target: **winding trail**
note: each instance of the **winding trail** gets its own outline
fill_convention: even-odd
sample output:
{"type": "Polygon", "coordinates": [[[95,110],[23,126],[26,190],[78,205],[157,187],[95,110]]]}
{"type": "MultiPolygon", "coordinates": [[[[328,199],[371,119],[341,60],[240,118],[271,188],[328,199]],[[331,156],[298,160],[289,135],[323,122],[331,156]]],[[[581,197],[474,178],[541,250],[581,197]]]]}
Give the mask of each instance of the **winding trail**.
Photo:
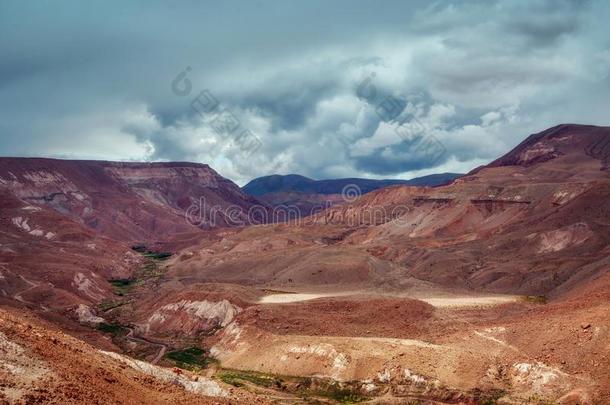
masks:
{"type": "Polygon", "coordinates": [[[43,305],[34,303],[23,298],[22,294],[24,294],[34,289],[39,287],[42,283],[37,283],[27,279],[22,275],[18,275],[22,280],[30,286],[27,288],[13,295],[13,299],[14,299],[27,305],[37,306],[41,308],[46,312],[51,310],[43,305]]]}
{"type": "Polygon", "coordinates": [[[14,299],[26,304],[32,305],[36,305],[35,304],[29,301],[25,300],[22,296],[22,294],[26,293],[38,287],[41,284],[33,282],[27,279],[24,276],[20,275],[19,276],[23,281],[29,285],[29,287],[13,295],[14,299]]]}
{"type": "Polygon", "coordinates": [[[152,341],[142,337],[134,335],[134,330],[129,327],[124,327],[128,330],[128,334],[124,337],[129,340],[136,342],[143,343],[160,347],[160,349],[158,353],[152,361],[149,362],[152,364],[157,364],[165,354],[167,350],[167,345],[157,342],[152,341]]]}

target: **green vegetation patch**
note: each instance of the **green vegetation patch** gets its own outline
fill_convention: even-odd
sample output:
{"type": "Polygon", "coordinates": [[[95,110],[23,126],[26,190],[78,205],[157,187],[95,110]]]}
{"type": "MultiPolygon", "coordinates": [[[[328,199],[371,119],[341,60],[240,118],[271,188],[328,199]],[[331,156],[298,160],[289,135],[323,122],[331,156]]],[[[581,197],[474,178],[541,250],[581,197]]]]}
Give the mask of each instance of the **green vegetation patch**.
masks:
{"type": "Polygon", "coordinates": [[[99,308],[100,310],[105,312],[115,308],[117,308],[127,304],[129,302],[120,300],[118,301],[114,301],[106,300],[108,301],[103,301],[99,304],[99,308]]]}
{"type": "Polygon", "coordinates": [[[343,404],[352,404],[364,401],[368,398],[361,395],[356,391],[346,386],[342,386],[337,383],[332,383],[327,387],[323,389],[319,389],[312,392],[312,394],[319,396],[328,398],[336,401],[343,404]]]}
{"type": "Polygon", "coordinates": [[[155,253],[150,255],[144,254],[147,259],[143,265],[143,266],[138,269],[133,277],[125,279],[117,279],[109,280],[113,287],[115,295],[124,296],[130,293],[134,287],[142,285],[148,280],[160,278],[165,272],[158,266],[158,261],[164,259],[156,259],[159,257],[170,257],[165,255],[172,255],[169,253],[155,253]]]}
{"type": "Polygon", "coordinates": [[[306,400],[317,397],[330,399],[343,404],[352,404],[364,401],[369,398],[360,394],[357,388],[351,387],[349,383],[345,384],[323,379],[318,379],[307,377],[281,376],[251,371],[224,369],[214,376],[227,384],[237,387],[244,387],[249,383],[258,386],[271,389],[279,389],[288,391],[300,396],[306,400]]]}
{"type": "Polygon", "coordinates": [[[101,323],[97,325],[97,329],[101,331],[106,333],[110,333],[114,335],[119,335],[123,334],[126,330],[124,327],[118,324],[114,323],[101,323]]]}
{"type": "Polygon", "coordinates": [[[166,353],[165,357],[173,361],[176,367],[191,370],[198,370],[207,367],[212,361],[212,359],[206,355],[203,349],[196,347],[190,347],[185,349],[172,351],[166,353]]]}
{"type": "Polygon", "coordinates": [[[269,388],[276,386],[281,386],[282,380],[272,375],[252,371],[230,370],[223,370],[215,376],[227,384],[237,387],[243,387],[245,382],[248,382],[258,386],[269,388]]]}
{"type": "Polygon", "coordinates": [[[165,260],[172,256],[172,253],[168,252],[146,252],[141,254],[144,255],[142,256],[156,260],[165,260]]]}
{"type": "Polygon", "coordinates": [[[141,254],[145,257],[155,260],[165,260],[172,256],[172,252],[161,252],[153,251],[148,249],[143,245],[134,245],[131,249],[141,254]]]}
{"type": "Polygon", "coordinates": [[[150,278],[157,278],[162,276],[163,272],[159,267],[156,262],[152,261],[148,261],[140,270],[138,273],[140,277],[147,279],[150,278]]]}
{"type": "Polygon", "coordinates": [[[142,280],[130,279],[117,279],[109,281],[114,288],[114,293],[119,296],[123,296],[129,293],[133,287],[142,284],[142,280]]]}

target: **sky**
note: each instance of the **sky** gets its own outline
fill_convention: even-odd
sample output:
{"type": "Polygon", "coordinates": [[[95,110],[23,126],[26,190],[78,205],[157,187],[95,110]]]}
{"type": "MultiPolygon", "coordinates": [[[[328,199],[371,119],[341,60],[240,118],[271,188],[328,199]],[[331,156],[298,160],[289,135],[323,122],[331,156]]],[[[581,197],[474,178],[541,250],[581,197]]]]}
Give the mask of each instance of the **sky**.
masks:
{"type": "Polygon", "coordinates": [[[309,0],[305,1],[129,1],[5,0],[0,2],[0,155],[136,161],[189,161],[206,163],[240,185],[262,175],[296,173],[318,179],[347,177],[408,178],[440,172],[466,172],[504,154],[529,135],[561,123],[610,125],[610,2],[604,0],[414,1],[309,0]]]}

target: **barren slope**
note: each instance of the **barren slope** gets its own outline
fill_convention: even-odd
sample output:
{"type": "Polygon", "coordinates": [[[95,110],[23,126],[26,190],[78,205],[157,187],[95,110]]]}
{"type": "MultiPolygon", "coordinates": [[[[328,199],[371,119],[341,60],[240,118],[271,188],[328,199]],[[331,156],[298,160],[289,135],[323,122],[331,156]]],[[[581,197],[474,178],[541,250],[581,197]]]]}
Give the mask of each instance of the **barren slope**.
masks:
{"type": "MultiPolygon", "coordinates": [[[[370,399],[372,403],[401,403],[424,399],[437,403],[536,403],[587,404],[606,403],[610,397],[609,295],[610,287],[610,182],[608,164],[610,128],[562,125],[532,136],[502,158],[448,185],[434,188],[398,186],[373,191],[350,204],[335,206],[304,221],[240,227],[226,226],[203,232],[183,221],[185,202],[192,203],[200,191],[221,204],[233,200],[234,187],[217,178],[211,169],[183,164],[50,163],[51,170],[11,161],[12,170],[3,158],[0,241],[0,302],[35,312],[101,348],[117,350],[164,365],[175,364],[165,353],[196,347],[220,362],[198,371],[250,389],[260,397],[295,403],[297,396],[328,402],[332,398],[370,399]],[[174,248],[177,253],[167,260],[151,263],[128,249],[135,240],[174,248]],[[145,263],[153,275],[117,292],[105,280],[130,276],[145,263]],[[106,336],[90,327],[106,323],[106,336]],[[99,181],[100,197],[92,180],[99,181]]],[[[58,356],[77,362],[75,355],[36,349],[40,335],[27,333],[29,322],[39,334],[63,339],[48,325],[6,312],[2,328],[14,353],[15,344],[38,351],[28,378],[42,378],[58,356]]],[[[89,362],[103,368],[118,359],[126,369],[150,367],[119,356],[95,353],[75,342],[89,362]]],[[[127,397],[131,388],[148,398],[148,380],[123,381],[123,376],[116,382],[127,397]]],[[[18,380],[9,370],[24,359],[17,353],[3,372],[21,389],[35,380],[18,380]]],[[[163,385],[153,385],[163,400],[175,401],[175,392],[163,385]]],[[[67,391],[60,385],[44,385],[50,395],[64,400],[67,391]]],[[[79,401],[91,394],[77,390],[79,401]]],[[[252,201],[236,197],[245,208],[252,201]]]]}
{"type": "Polygon", "coordinates": [[[207,165],[191,163],[132,163],[93,161],[78,161],[26,158],[0,158],[0,189],[30,204],[49,207],[87,226],[101,234],[119,240],[152,242],[167,241],[171,235],[198,232],[198,226],[227,226],[227,218],[221,212],[230,205],[238,206],[246,215],[252,206],[261,204],[256,200],[244,194],[237,185],[219,175],[207,165]]]}
{"type": "Polygon", "coordinates": [[[203,377],[154,366],[147,363],[134,361],[112,352],[101,351],[58,330],[53,326],[32,316],[25,316],[17,311],[0,309],[0,381],[0,402],[10,403],[97,404],[118,403],[141,404],[173,404],[177,403],[208,404],[250,403],[254,400],[264,403],[263,399],[253,399],[252,395],[203,377]]]}

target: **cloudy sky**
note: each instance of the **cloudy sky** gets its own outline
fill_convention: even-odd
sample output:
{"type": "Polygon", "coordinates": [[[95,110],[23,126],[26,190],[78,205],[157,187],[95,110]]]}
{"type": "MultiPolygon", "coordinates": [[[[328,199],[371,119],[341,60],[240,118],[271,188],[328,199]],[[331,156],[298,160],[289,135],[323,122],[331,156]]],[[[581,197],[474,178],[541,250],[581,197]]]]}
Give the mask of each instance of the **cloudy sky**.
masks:
{"type": "Polygon", "coordinates": [[[204,162],[240,184],[260,175],[298,173],[315,178],[357,177],[404,178],[444,171],[464,172],[500,156],[530,134],[563,122],[610,125],[610,2],[606,1],[345,1],[95,1],[4,1],[0,2],[0,155],[125,160],[174,160],[204,162]]]}

